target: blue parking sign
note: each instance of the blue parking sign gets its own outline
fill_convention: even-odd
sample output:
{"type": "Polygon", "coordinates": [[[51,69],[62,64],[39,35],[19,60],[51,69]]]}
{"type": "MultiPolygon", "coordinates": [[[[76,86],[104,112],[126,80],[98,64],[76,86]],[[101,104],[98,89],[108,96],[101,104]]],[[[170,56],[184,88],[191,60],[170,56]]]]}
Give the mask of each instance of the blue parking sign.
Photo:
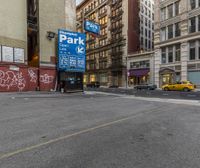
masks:
{"type": "Polygon", "coordinates": [[[93,33],[99,35],[100,33],[100,25],[97,23],[87,20],[84,22],[84,27],[85,31],[93,33]]]}
{"type": "Polygon", "coordinates": [[[58,33],[58,69],[62,71],[79,72],[85,72],[86,53],[86,35],[83,33],[73,32],[65,30],[59,30],[58,33]]]}

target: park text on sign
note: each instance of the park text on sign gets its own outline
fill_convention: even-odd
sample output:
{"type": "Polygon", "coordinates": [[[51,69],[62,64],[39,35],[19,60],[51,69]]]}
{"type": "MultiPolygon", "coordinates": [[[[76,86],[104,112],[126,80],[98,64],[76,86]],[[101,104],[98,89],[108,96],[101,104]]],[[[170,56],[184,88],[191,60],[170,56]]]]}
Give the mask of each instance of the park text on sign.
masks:
{"type": "Polygon", "coordinates": [[[76,32],[72,32],[65,30],[59,30],[58,35],[59,39],[58,40],[58,51],[59,63],[59,67],[58,65],[59,70],[77,72],[85,72],[85,61],[86,55],[85,44],[86,38],[85,34],[76,32]]]}
{"type": "Polygon", "coordinates": [[[100,25],[91,21],[87,21],[86,19],[84,26],[86,32],[87,31],[98,35],[100,32],[100,25]]]}

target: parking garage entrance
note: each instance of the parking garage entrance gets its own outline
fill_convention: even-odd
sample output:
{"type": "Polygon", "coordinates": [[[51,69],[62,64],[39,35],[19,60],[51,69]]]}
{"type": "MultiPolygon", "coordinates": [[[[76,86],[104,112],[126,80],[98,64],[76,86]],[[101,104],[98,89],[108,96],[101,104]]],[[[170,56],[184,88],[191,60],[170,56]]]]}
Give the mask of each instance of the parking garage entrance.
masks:
{"type": "Polygon", "coordinates": [[[66,92],[74,92],[83,91],[83,73],[79,72],[66,72],[62,71],[64,72],[59,72],[59,78],[60,76],[59,82],[60,86],[60,90],[66,92]]]}

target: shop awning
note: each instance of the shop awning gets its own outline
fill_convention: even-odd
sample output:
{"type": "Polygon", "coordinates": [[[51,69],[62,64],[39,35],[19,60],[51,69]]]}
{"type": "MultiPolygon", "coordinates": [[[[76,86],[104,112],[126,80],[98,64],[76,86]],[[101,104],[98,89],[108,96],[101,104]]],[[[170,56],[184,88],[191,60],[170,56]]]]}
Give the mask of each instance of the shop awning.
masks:
{"type": "Polygon", "coordinates": [[[129,76],[133,76],[138,77],[146,76],[150,71],[150,69],[148,68],[144,68],[146,69],[130,69],[129,72],[129,76]]]}

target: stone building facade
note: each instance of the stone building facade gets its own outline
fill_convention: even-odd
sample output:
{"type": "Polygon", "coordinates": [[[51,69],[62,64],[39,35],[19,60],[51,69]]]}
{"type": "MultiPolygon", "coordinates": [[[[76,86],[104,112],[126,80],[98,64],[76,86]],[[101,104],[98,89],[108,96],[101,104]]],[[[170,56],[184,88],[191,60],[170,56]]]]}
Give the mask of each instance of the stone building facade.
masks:
{"type": "Polygon", "coordinates": [[[157,0],[155,6],[155,82],[159,87],[166,83],[173,83],[180,80],[190,80],[198,86],[200,86],[200,4],[198,0],[157,0]]]}
{"type": "Polygon", "coordinates": [[[57,78],[56,68],[57,42],[56,32],[60,29],[64,29],[75,30],[75,11],[76,5],[74,0],[18,0],[14,6],[12,0],[1,1],[0,12],[0,87],[0,91],[27,91],[39,89],[40,90],[49,90],[54,89],[57,78]]]}
{"type": "Polygon", "coordinates": [[[154,52],[152,51],[147,52],[146,50],[146,52],[131,54],[128,55],[127,62],[127,70],[128,74],[127,79],[128,83],[127,86],[129,87],[133,87],[137,85],[153,84],[154,82],[154,52]]]}

